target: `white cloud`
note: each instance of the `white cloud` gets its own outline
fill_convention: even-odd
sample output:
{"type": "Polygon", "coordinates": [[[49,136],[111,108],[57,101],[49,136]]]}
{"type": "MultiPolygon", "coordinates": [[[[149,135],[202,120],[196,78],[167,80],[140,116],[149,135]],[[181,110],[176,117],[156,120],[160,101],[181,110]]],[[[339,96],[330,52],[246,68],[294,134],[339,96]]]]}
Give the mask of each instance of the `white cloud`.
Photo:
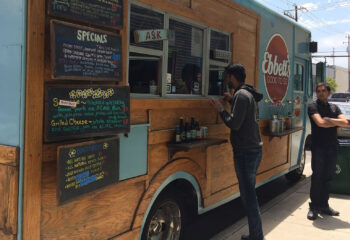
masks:
{"type": "Polygon", "coordinates": [[[301,6],[304,7],[309,11],[312,10],[314,10],[318,9],[318,5],[314,3],[306,3],[301,6]]]}
{"type": "Polygon", "coordinates": [[[346,40],[345,38],[345,34],[334,34],[336,35],[332,35],[318,39],[318,45],[320,49],[323,49],[329,51],[333,49],[334,48],[338,48],[339,52],[340,50],[345,51],[346,49],[346,45],[342,43],[346,40]]]}
{"type": "Polygon", "coordinates": [[[336,9],[340,7],[348,7],[350,6],[350,2],[344,1],[345,2],[340,2],[333,6],[326,8],[326,11],[331,11],[336,9]]]}
{"type": "Polygon", "coordinates": [[[350,19],[340,19],[342,20],[330,21],[326,21],[327,25],[334,25],[339,24],[350,23],[350,19]]]}
{"type": "Polygon", "coordinates": [[[303,17],[301,17],[299,21],[299,23],[303,25],[304,26],[309,29],[320,28],[325,26],[325,23],[321,21],[316,21],[308,19],[306,19],[303,17]]]}
{"type": "MultiPolygon", "coordinates": [[[[350,18],[347,19],[331,20],[318,19],[314,17],[311,19],[307,19],[304,17],[300,17],[299,23],[305,26],[306,28],[311,29],[320,28],[332,25],[336,25],[350,23],[350,18]]],[[[327,31],[327,29],[324,30],[327,31]]]]}

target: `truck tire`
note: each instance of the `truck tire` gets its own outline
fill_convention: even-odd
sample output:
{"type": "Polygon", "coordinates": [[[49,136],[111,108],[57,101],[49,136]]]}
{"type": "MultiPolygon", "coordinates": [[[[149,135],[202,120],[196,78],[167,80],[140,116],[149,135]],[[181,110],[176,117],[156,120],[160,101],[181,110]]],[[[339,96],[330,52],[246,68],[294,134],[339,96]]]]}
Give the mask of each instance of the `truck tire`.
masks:
{"type": "Polygon", "coordinates": [[[286,174],[285,176],[288,181],[295,182],[299,180],[302,177],[305,166],[306,155],[306,151],[305,148],[302,155],[301,162],[299,168],[296,169],[286,174]]]}
{"type": "Polygon", "coordinates": [[[141,240],[155,240],[161,239],[178,240],[183,239],[184,231],[189,222],[192,220],[194,211],[186,203],[184,197],[183,193],[169,191],[165,193],[160,195],[154,203],[147,217],[146,222],[143,229],[142,236],[141,240]]]}

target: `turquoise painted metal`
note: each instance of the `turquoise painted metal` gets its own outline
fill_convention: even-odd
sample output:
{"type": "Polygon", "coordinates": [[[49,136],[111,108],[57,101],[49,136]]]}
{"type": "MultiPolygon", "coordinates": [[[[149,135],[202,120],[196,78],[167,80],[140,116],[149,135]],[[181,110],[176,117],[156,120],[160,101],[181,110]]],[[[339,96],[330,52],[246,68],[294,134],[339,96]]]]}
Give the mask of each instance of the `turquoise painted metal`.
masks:
{"type": "MultiPolygon", "coordinates": [[[[307,103],[311,100],[312,96],[307,96],[308,81],[312,81],[310,72],[312,68],[308,65],[311,63],[311,54],[308,50],[308,44],[311,40],[311,32],[307,29],[297,23],[292,21],[257,2],[254,0],[232,0],[250,9],[260,15],[261,19],[260,30],[260,46],[259,67],[260,67],[258,83],[259,89],[264,95],[264,100],[269,99],[266,89],[264,79],[264,75],[261,69],[264,53],[271,36],[277,33],[281,35],[285,39],[290,59],[290,79],[286,95],[283,101],[288,100],[294,100],[298,95],[301,99],[301,112],[298,119],[304,127],[300,140],[300,146],[298,150],[298,158],[297,165],[291,166],[291,170],[300,164],[307,130],[305,126],[307,125],[307,115],[306,111],[307,107],[307,103]],[[297,62],[301,62],[305,65],[304,84],[304,92],[295,92],[293,89],[293,85],[292,80],[295,73],[294,70],[294,64],[297,62]]],[[[271,106],[266,101],[261,101],[259,104],[260,119],[269,119],[273,113],[271,106]]],[[[282,114],[287,115],[287,111],[282,114]]],[[[294,111],[294,107],[293,105],[292,111],[294,111]]]]}
{"type": "Polygon", "coordinates": [[[19,172],[18,208],[17,239],[22,240],[22,234],[23,184],[23,159],[24,137],[25,96],[25,79],[26,35],[27,0],[4,0],[0,2],[0,28],[3,32],[0,35],[0,119],[0,144],[20,147],[19,172]]]}
{"type": "Polygon", "coordinates": [[[147,140],[148,132],[147,127],[148,129],[149,124],[142,124],[138,125],[130,125],[130,132],[127,136],[123,134],[119,134],[120,142],[120,156],[119,179],[124,180],[130,178],[146,174],[147,172],[147,140]]]}

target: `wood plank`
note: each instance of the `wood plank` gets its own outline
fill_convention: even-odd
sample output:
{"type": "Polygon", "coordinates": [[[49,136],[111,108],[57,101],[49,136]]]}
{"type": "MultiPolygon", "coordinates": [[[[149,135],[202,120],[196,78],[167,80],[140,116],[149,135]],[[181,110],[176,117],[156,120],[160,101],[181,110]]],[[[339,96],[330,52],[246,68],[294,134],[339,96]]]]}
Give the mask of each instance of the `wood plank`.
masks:
{"type": "Polygon", "coordinates": [[[270,138],[266,136],[262,136],[263,146],[263,150],[262,161],[258,170],[258,173],[263,172],[274,167],[279,166],[288,162],[288,151],[289,151],[288,147],[289,141],[288,142],[289,137],[285,136],[281,138],[277,137],[270,139],[270,138]]]}
{"type": "Polygon", "coordinates": [[[4,145],[0,145],[0,164],[8,165],[13,166],[18,166],[19,156],[19,147],[8,146],[4,145]]]}
{"type": "Polygon", "coordinates": [[[5,234],[1,229],[0,232],[0,239],[3,240],[15,240],[17,239],[16,235],[9,234],[5,234]]]}
{"type": "Polygon", "coordinates": [[[207,161],[210,161],[212,166],[210,170],[211,174],[211,179],[209,180],[211,185],[211,189],[210,190],[211,194],[212,194],[233,185],[237,182],[234,166],[233,158],[232,147],[230,143],[226,143],[218,146],[214,146],[208,149],[207,161]]]}
{"type": "Polygon", "coordinates": [[[130,104],[131,108],[131,112],[135,112],[137,110],[149,110],[176,109],[212,109],[212,106],[210,102],[210,99],[206,98],[200,99],[201,100],[187,99],[149,99],[131,98],[131,102],[130,104]]]}
{"type": "Polygon", "coordinates": [[[143,178],[122,181],[116,184],[105,187],[75,199],[62,205],[57,205],[56,190],[56,166],[55,162],[43,163],[42,188],[42,202],[41,235],[41,239],[108,239],[129,230],[140,198],[145,189],[145,183],[143,178]]]}
{"type": "Polygon", "coordinates": [[[191,8],[192,0],[170,0],[178,4],[188,8],[191,8]]]}
{"type": "Polygon", "coordinates": [[[122,80],[120,84],[124,86],[127,86],[127,81],[128,83],[127,77],[127,73],[128,53],[128,43],[127,39],[129,39],[125,36],[129,36],[129,25],[128,27],[129,11],[128,7],[129,5],[129,0],[123,0],[123,8],[124,6],[123,13],[123,27],[121,31],[120,30],[120,34],[122,38],[122,80]]]}
{"type": "MultiPolygon", "coordinates": [[[[260,44],[260,34],[261,18],[259,14],[256,25],[257,26],[257,30],[255,35],[256,37],[255,47],[256,51],[256,56],[259,56],[260,44]]],[[[259,86],[258,82],[259,76],[259,67],[260,69],[259,62],[260,61],[259,57],[256,57],[255,62],[255,66],[254,83],[253,87],[254,85],[258,90],[259,86]]]]}
{"type": "MultiPolygon", "coordinates": [[[[208,207],[213,204],[217,203],[217,202],[225,199],[226,198],[230,197],[230,196],[239,192],[239,188],[238,184],[234,184],[236,185],[231,186],[228,188],[211,195],[208,198],[204,199],[204,207],[208,207]]],[[[282,165],[265,172],[257,175],[256,180],[257,183],[268,179],[273,176],[286,170],[289,168],[289,163],[282,165]]]]}
{"type": "Polygon", "coordinates": [[[262,181],[266,180],[273,176],[286,170],[289,169],[290,165],[291,164],[287,163],[282,165],[281,165],[271,169],[265,172],[261,173],[257,175],[256,182],[258,183],[262,181]]]}
{"type": "Polygon", "coordinates": [[[137,240],[139,236],[141,229],[142,228],[136,228],[131,231],[129,231],[118,236],[116,236],[110,239],[111,240],[137,240]]]}
{"type": "Polygon", "coordinates": [[[217,111],[212,107],[211,107],[204,110],[195,108],[191,109],[175,109],[177,110],[170,109],[154,110],[150,111],[150,122],[151,126],[150,127],[151,131],[155,130],[168,129],[174,129],[179,123],[179,118],[184,116],[184,121],[190,123],[191,117],[195,117],[194,118],[199,121],[200,126],[205,126],[209,124],[215,124],[217,117],[217,111]]]}
{"type": "Polygon", "coordinates": [[[168,155],[168,149],[165,143],[162,144],[148,145],[148,175],[150,179],[164,166],[169,162],[168,155]]]}
{"type": "Polygon", "coordinates": [[[246,79],[246,83],[255,86],[256,79],[256,75],[255,71],[256,67],[256,57],[259,56],[258,49],[260,48],[256,48],[256,32],[252,33],[247,31],[243,29],[239,29],[238,34],[233,34],[233,48],[235,51],[234,57],[234,61],[242,63],[245,67],[247,75],[246,79]],[[240,40],[244,38],[244,41],[240,40]]]}
{"type": "Polygon", "coordinates": [[[215,28],[220,29],[226,32],[233,32],[232,29],[239,27],[244,28],[252,32],[256,31],[256,24],[246,24],[258,18],[258,14],[230,0],[192,0],[191,4],[191,8],[178,4],[171,0],[140,0],[144,3],[187,18],[192,19],[198,22],[211,26],[215,28]],[[228,20],[231,24],[227,24],[228,20]],[[207,7],[209,6],[216,6],[214,7],[207,7]]]}
{"type": "Polygon", "coordinates": [[[239,192],[239,188],[238,184],[230,186],[229,187],[212,195],[205,199],[204,200],[204,206],[205,208],[210,206],[211,205],[223,200],[238,192],[239,192]]]}
{"type": "Polygon", "coordinates": [[[148,117],[147,111],[146,109],[140,110],[139,109],[135,110],[131,107],[130,114],[130,119],[131,125],[140,124],[144,124],[149,122],[148,117]]]}
{"type": "Polygon", "coordinates": [[[45,0],[28,0],[27,7],[27,31],[26,76],[26,107],[25,120],[24,165],[23,213],[23,240],[35,240],[40,239],[41,192],[41,174],[42,152],[43,113],[44,71],[45,22],[45,0]]]}
{"type": "Polygon", "coordinates": [[[203,168],[196,161],[187,159],[180,159],[170,162],[154,175],[150,182],[150,184],[142,198],[136,213],[135,218],[133,225],[133,228],[141,227],[142,221],[144,217],[144,214],[148,207],[153,197],[155,192],[157,191],[160,186],[168,177],[176,172],[183,171],[183,169],[186,169],[186,172],[194,177],[198,183],[201,189],[200,190],[201,192],[205,192],[206,186],[205,176],[205,172],[203,168]]]}
{"type": "Polygon", "coordinates": [[[0,164],[0,233],[2,232],[7,235],[13,235],[17,234],[17,212],[18,190],[18,167],[15,167],[3,165],[0,164]]]}

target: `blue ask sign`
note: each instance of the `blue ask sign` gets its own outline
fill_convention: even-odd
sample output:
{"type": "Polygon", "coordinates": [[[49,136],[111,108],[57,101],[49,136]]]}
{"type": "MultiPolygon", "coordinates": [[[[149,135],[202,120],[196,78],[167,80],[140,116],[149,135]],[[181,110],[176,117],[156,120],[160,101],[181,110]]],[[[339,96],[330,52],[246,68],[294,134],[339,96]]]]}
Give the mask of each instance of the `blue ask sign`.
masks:
{"type": "Polygon", "coordinates": [[[134,33],[134,37],[135,43],[141,42],[156,41],[164,40],[168,39],[169,34],[168,30],[164,29],[152,29],[148,30],[135,30],[134,33]]]}

